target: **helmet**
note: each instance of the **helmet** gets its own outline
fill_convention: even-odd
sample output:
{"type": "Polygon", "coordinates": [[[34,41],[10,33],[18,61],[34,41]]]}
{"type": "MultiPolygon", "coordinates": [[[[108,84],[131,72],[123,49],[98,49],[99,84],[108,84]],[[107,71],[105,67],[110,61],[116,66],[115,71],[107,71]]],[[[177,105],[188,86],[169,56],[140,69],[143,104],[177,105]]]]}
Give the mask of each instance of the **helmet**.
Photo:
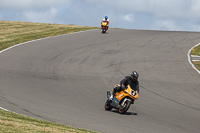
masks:
{"type": "Polygon", "coordinates": [[[131,74],[131,76],[133,80],[137,80],[139,76],[139,74],[135,71],[134,70],[131,74]]]}
{"type": "Polygon", "coordinates": [[[108,16],[105,16],[105,20],[109,19],[108,18],[108,16]]]}

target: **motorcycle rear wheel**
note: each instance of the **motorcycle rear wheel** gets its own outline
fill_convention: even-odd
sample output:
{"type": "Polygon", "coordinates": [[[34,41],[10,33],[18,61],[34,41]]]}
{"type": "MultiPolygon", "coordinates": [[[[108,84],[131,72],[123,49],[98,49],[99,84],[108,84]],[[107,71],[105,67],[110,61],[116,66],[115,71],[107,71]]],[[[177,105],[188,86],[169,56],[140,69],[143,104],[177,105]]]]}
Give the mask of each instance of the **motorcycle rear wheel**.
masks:
{"type": "Polygon", "coordinates": [[[131,104],[131,102],[127,100],[124,104],[124,106],[120,105],[119,110],[118,110],[120,114],[122,114],[126,113],[129,108],[131,104]]]}

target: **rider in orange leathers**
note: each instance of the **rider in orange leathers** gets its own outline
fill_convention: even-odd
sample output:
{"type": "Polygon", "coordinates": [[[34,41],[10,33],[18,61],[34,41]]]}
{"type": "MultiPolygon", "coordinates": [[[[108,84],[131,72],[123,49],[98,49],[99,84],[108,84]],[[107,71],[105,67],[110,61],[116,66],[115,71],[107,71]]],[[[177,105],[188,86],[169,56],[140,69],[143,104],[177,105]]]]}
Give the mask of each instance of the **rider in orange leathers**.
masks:
{"type": "Polygon", "coordinates": [[[111,102],[112,101],[114,96],[115,96],[116,92],[119,92],[123,90],[128,86],[126,85],[130,85],[131,87],[132,88],[139,93],[139,83],[138,79],[139,75],[136,71],[133,71],[130,76],[127,76],[121,81],[119,86],[115,86],[113,90],[113,92],[110,97],[111,102]]]}

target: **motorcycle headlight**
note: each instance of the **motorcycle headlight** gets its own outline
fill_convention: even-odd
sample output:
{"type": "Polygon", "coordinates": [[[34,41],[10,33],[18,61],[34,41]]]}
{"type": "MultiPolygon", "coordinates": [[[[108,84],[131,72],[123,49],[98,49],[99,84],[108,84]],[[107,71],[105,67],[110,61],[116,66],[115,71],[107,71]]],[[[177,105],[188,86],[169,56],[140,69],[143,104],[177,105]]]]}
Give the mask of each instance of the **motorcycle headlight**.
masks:
{"type": "Polygon", "coordinates": [[[136,92],[134,91],[133,90],[131,94],[134,96],[136,95],[136,92]]]}

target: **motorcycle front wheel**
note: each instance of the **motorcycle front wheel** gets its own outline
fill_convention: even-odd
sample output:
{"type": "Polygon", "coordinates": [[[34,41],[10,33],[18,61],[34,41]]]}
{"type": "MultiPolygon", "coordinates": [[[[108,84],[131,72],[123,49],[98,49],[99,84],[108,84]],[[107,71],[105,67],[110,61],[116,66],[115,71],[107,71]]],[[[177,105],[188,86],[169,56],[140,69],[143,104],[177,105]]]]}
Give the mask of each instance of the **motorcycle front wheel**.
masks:
{"type": "Polygon", "coordinates": [[[122,114],[126,113],[129,108],[131,104],[131,102],[127,100],[122,107],[122,105],[120,105],[119,109],[119,113],[122,114]]]}
{"type": "Polygon", "coordinates": [[[105,110],[109,111],[112,110],[112,106],[110,105],[110,101],[107,100],[105,104],[105,110]]]}

